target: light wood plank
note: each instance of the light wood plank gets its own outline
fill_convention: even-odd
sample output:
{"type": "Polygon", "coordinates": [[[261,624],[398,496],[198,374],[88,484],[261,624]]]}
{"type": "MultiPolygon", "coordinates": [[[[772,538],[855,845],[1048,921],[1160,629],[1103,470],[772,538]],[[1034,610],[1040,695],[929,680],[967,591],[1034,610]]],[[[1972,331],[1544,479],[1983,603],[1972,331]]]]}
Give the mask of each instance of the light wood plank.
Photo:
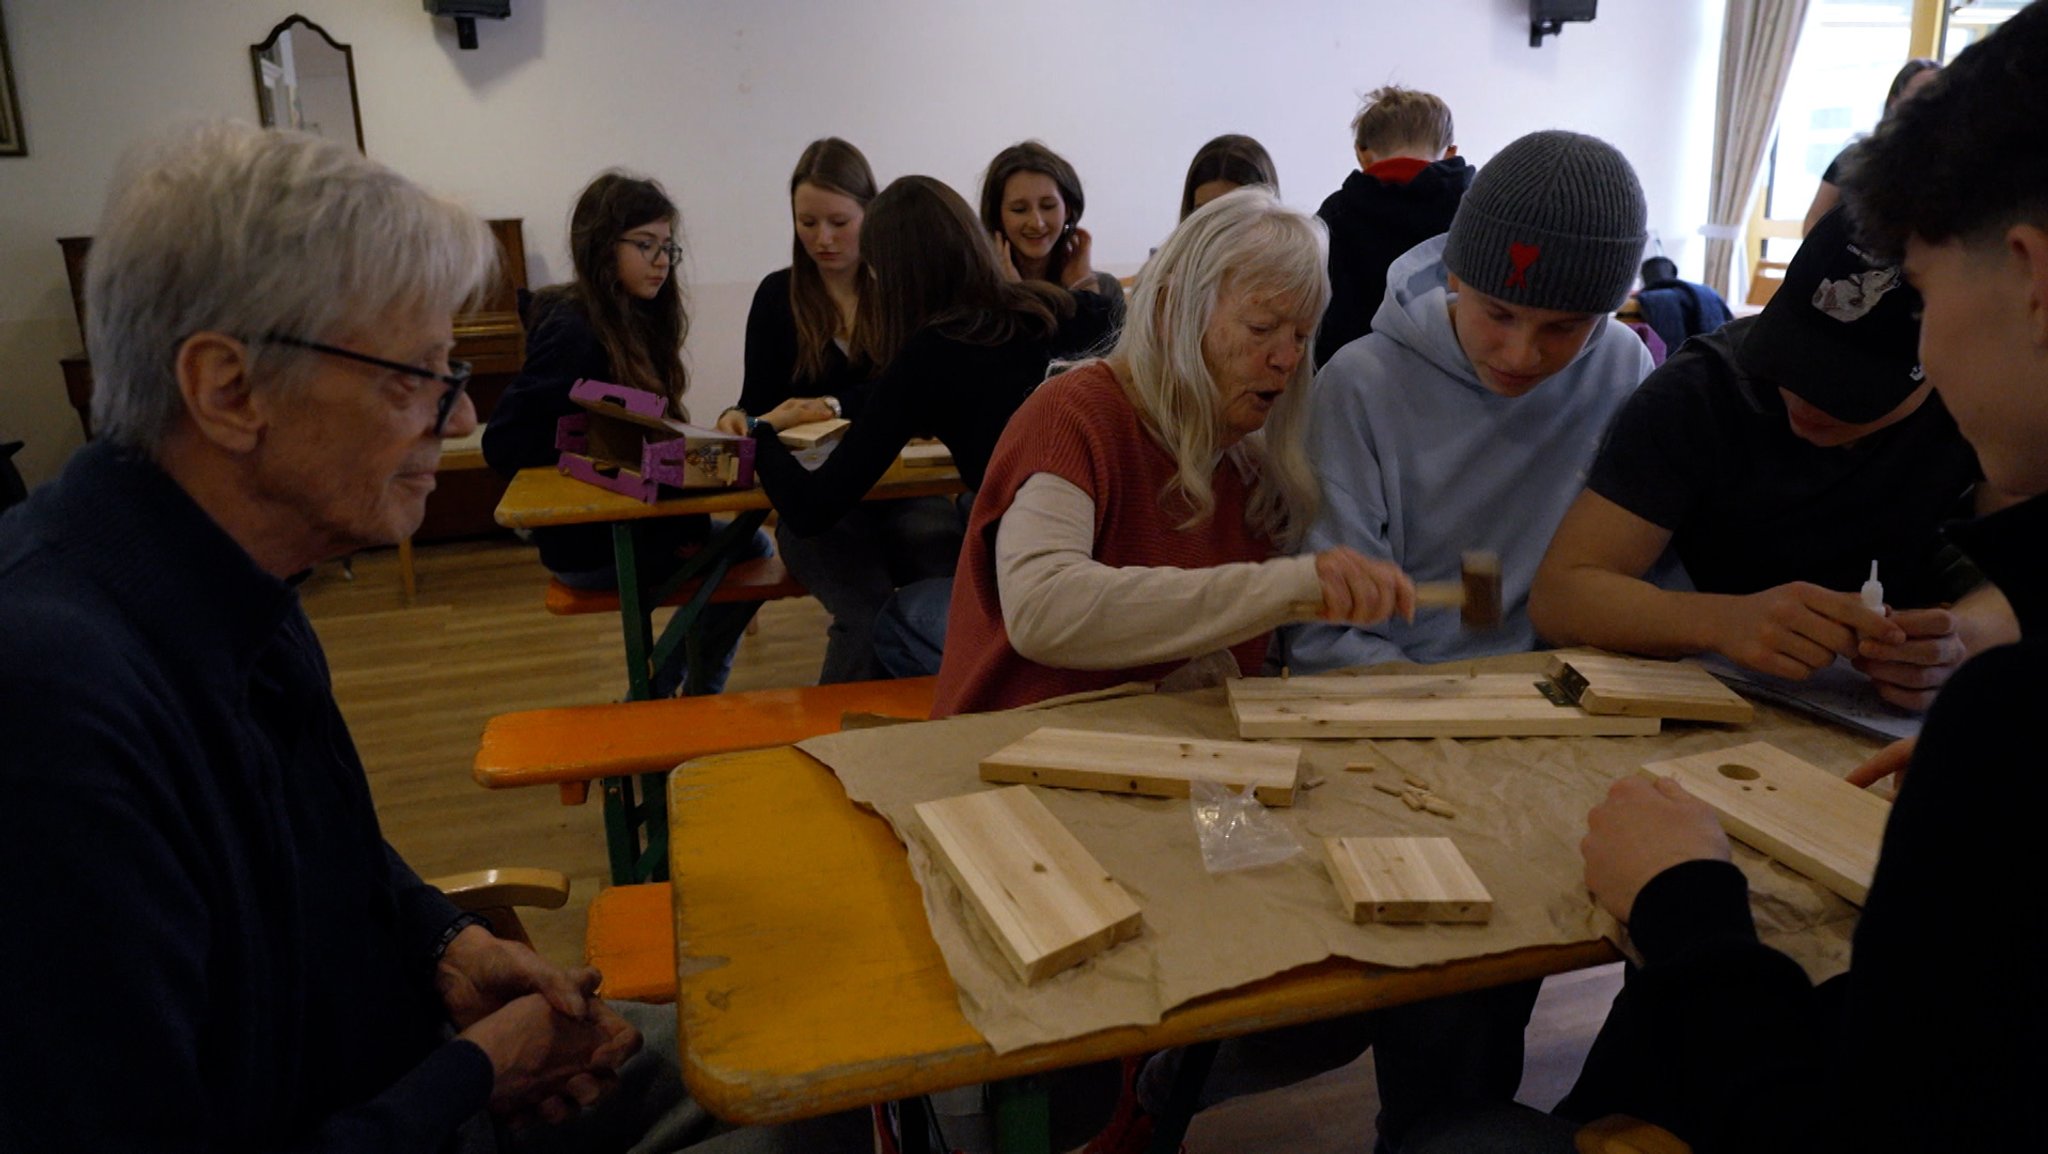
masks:
{"type": "Polygon", "coordinates": [[[1303,772],[1301,750],[1287,746],[1048,728],[1039,729],[982,760],[980,776],[988,782],[1033,784],[1158,797],[1189,797],[1191,780],[1210,781],[1242,790],[1249,787],[1260,801],[1269,806],[1291,806],[1303,772]]]}
{"type": "Polygon", "coordinates": [[[1754,719],[1754,706],[1694,662],[1646,659],[1581,650],[1566,650],[1554,654],[1548,671],[1551,679],[1569,687],[1576,685],[1577,702],[1588,714],[1631,716],[1742,724],[1754,719]]]}
{"type": "Polygon", "coordinates": [[[1491,920],[1492,898],[1450,838],[1328,837],[1324,842],[1332,877],[1347,913],[1354,922],[1408,923],[1417,922],[1481,923],[1491,920]]]}
{"type": "Polygon", "coordinates": [[[934,440],[913,440],[901,451],[899,459],[904,468],[930,468],[951,467],[954,463],[951,449],[942,442],[934,440]]]}
{"type": "Polygon", "coordinates": [[[827,442],[841,439],[851,422],[843,418],[829,418],[822,421],[799,424],[778,432],[777,440],[785,446],[798,451],[810,449],[827,442]]]}
{"type": "Polygon", "coordinates": [[[1140,933],[1142,915],[1136,903],[1027,787],[1018,786],[918,804],[914,809],[931,839],[934,856],[954,881],[1020,979],[1028,984],[1038,982],[1140,933]]]}
{"type": "Polygon", "coordinates": [[[1686,789],[1715,809],[1728,833],[1860,906],[1865,901],[1891,808],[1888,802],[1767,743],[1757,742],[1713,752],[1644,765],[1645,772],[1679,781],[1686,789]]]}
{"type": "Polygon", "coordinates": [[[1232,707],[1242,738],[1372,738],[1598,736],[1652,735],[1660,731],[1659,719],[1593,715],[1573,705],[1558,706],[1545,697],[1529,674],[1485,674],[1419,674],[1238,679],[1228,683],[1232,707]]]}

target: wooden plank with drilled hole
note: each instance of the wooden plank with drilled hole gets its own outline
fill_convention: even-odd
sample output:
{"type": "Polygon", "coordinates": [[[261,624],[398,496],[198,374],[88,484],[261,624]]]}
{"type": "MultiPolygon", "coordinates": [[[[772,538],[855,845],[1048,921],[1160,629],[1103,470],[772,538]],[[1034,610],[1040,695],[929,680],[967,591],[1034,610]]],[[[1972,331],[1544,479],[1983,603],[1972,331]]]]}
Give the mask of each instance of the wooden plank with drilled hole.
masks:
{"type": "Polygon", "coordinates": [[[918,804],[915,808],[939,864],[951,878],[1019,978],[1027,984],[1038,982],[1140,933],[1141,912],[1133,899],[1027,787],[1018,786],[918,804]]]}
{"type": "Polygon", "coordinates": [[[1210,781],[1239,789],[1250,788],[1261,802],[1272,807],[1292,805],[1304,770],[1301,750],[1290,746],[1073,730],[1049,727],[1040,729],[982,759],[979,775],[987,782],[1032,784],[1159,797],[1188,797],[1192,780],[1210,781]]]}
{"type": "Polygon", "coordinates": [[[1450,838],[1330,837],[1323,839],[1331,874],[1346,912],[1353,922],[1407,923],[1420,922],[1481,923],[1491,920],[1492,898],[1450,838]]]}
{"type": "Polygon", "coordinates": [[[1240,738],[1372,738],[1600,736],[1656,735],[1662,725],[1657,717],[1595,716],[1575,706],[1554,704],[1537,686],[1538,678],[1532,674],[1489,673],[1473,674],[1326,675],[1232,680],[1227,684],[1240,738]]]}
{"type": "Polygon", "coordinates": [[[1677,781],[1716,811],[1726,832],[1856,904],[1865,902],[1891,807],[1888,802],[1765,742],[1756,742],[1727,749],[1646,764],[1645,772],[1677,781]]]}

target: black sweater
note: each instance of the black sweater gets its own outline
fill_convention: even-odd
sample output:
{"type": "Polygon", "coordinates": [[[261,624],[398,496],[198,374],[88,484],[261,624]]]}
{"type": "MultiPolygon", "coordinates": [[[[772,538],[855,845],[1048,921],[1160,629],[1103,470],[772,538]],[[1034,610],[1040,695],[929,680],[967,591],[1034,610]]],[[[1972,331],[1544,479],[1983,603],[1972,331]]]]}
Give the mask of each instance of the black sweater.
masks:
{"type": "Polygon", "coordinates": [[[0,832],[0,921],[8,935],[0,953],[0,1145],[7,1151],[434,1150],[489,1097],[492,1065],[473,1043],[440,1041],[446,1015],[433,986],[431,954],[458,911],[402,863],[382,839],[363,771],[333,698],[322,651],[292,589],[261,570],[169,477],[143,458],[101,441],[81,449],[59,476],[0,521],[0,832]]]}
{"type": "MultiPolygon", "coordinates": [[[[560,455],[554,442],[559,418],[585,411],[568,397],[578,379],[615,382],[609,357],[584,309],[571,298],[551,294],[530,297],[526,360],[519,375],[500,398],[483,436],[482,448],[487,465],[508,478],[524,468],[557,466],[560,455]]],[[[592,571],[612,565],[614,557],[610,527],[601,523],[536,529],[532,535],[543,565],[552,572],[592,571]]],[[[664,517],[647,529],[661,538],[648,541],[645,560],[651,563],[656,555],[703,539],[709,534],[707,517],[664,517]]]]}
{"type": "Polygon", "coordinates": [[[798,335],[791,297],[792,269],[786,268],[765,276],[757,289],[749,310],[745,335],[744,378],[738,406],[750,415],[761,416],[792,397],[835,396],[842,404],[843,416],[857,420],[865,400],[869,383],[849,365],[846,353],[834,342],[825,347],[825,372],[815,380],[796,381],[798,335]]]}
{"type": "Polygon", "coordinates": [[[1666,870],[1641,890],[1630,928],[1646,966],[1632,974],[1561,1113],[1579,1120],[1624,1111],[1670,1128],[1698,1151],[1851,1150],[2014,1150],[2034,1148],[2043,1127],[2037,1098],[2048,1036],[2048,998],[2042,987],[2048,935],[2034,902],[2048,881],[2039,848],[2039,816],[2048,810],[2048,770],[2037,747],[2039,710],[2048,698],[2048,496],[1956,528],[1956,541],[2012,601],[2026,640],[1972,658],[1943,689],[1929,715],[1908,776],[1888,824],[1876,875],[1854,939],[1852,969],[1816,990],[1792,961],[1757,942],[1740,871],[1720,862],[1692,862],[1666,870]]]}
{"type": "Polygon", "coordinates": [[[1317,212],[1329,229],[1329,270],[1332,294],[1318,331],[1314,363],[1319,368],[1345,344],[1373,330],[1371,322],[1385,295],[1387,270],[1394,260],[1416,245],[1447,230],[1476,171],[1462,158],[1453,157],[1430,164],[1405,183],[1384,182],[1361,171],[1352,171],[1341,188],[1327,197],[1317,212]]]}
{"type": "Polygon", "coordinates": [[[834,526],[882,477],[912,437],[934,435],[947,445],[967,487],[978,489],[1001,431],[1024,400],[1045,378],[1048,365],[1056,358],[1077,356],[1106,346],[1111,336],[1111,303],[1096,293],[1075,293],[1076,311],[1051,339],[1027,337],[996,346],[968,344],[929,328],[916,333],[870,388],[861,418],[852,424],[843,440],[819,468],[808,472],[765,426],[757,433],[756,471],[782,522],[800,535],[816,535],[834,526]]]}

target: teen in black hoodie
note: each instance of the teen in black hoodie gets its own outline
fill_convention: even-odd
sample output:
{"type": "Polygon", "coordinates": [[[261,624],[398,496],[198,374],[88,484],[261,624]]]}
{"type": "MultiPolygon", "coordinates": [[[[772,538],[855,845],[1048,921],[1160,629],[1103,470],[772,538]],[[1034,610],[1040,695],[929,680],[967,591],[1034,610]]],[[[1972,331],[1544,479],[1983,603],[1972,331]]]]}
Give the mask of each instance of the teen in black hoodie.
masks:
{"type": "Polygon", "coordinates": [[[1370,93],[1352,125],[1360,169],[1324,201],[1317,214],[1329,228],[1329,270],[1332,293],[1316,339],[1314,360],[1318,369],[1345,344],[1372,330],[1372,319],[1385,294],[1387,269],[1395,259],[1421,242],[1446,231],[1476,170],[1455,153],[1450,110],[1439,97],[1390,85],[1370,93]]]}

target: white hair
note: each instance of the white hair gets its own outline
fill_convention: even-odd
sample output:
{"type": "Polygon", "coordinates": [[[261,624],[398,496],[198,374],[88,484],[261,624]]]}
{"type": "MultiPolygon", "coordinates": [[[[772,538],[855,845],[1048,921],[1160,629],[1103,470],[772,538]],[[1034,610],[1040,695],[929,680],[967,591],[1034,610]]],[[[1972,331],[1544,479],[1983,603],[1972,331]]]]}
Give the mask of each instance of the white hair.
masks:
{"type": "MultiPolygon", "coordinates": [[[[1133,290],[1123,330],[1112,355],[1127,365],[1139,403],[1155,436],[1177,463],[1177,474],[1160,496],[1178,495],[1192,511],[1182,528],[1198,524],[1214,513],[1212,481],[1223,431],[1219,391],[1202,351],[1202,340],[1224,290],[1267,297],[1281,310],[1320,319],[1330,294],[1326,265],[1327,231],[1319,219],[1283,204],[1271,190],[1255,186],[1235,190],[1198,209],[1176,228],[1146,266],[1133,290]]],[[[1296,546],[1315,515],[1319,489],[1306,457],[1306,413],[1315,366],[1306,350],[1263,429],[1242,439],[1228,452],[1255,478],[1246,512],[1246,525],[1286,548],[1296,546]]]]}
{"type": "Polygon", "coordinates": [[[318,341],[362,332],[400,312],[451,314],[483,291],[495,275],[498,251],[486,225],[469,210],[427,192],[390,169],[344,146],[309,135],[224,122],[194,126],[130,150],[117,170],[87,264],[87,344],[96,375],[92,418],[98,435],[154,454],[184,408],[174,366],[181,342],[201,331],[252,341],[251,375],[261,387],[289,387],[298,377],[283,370],[310,354],[260,340],[271,333],[318,341]]]}

